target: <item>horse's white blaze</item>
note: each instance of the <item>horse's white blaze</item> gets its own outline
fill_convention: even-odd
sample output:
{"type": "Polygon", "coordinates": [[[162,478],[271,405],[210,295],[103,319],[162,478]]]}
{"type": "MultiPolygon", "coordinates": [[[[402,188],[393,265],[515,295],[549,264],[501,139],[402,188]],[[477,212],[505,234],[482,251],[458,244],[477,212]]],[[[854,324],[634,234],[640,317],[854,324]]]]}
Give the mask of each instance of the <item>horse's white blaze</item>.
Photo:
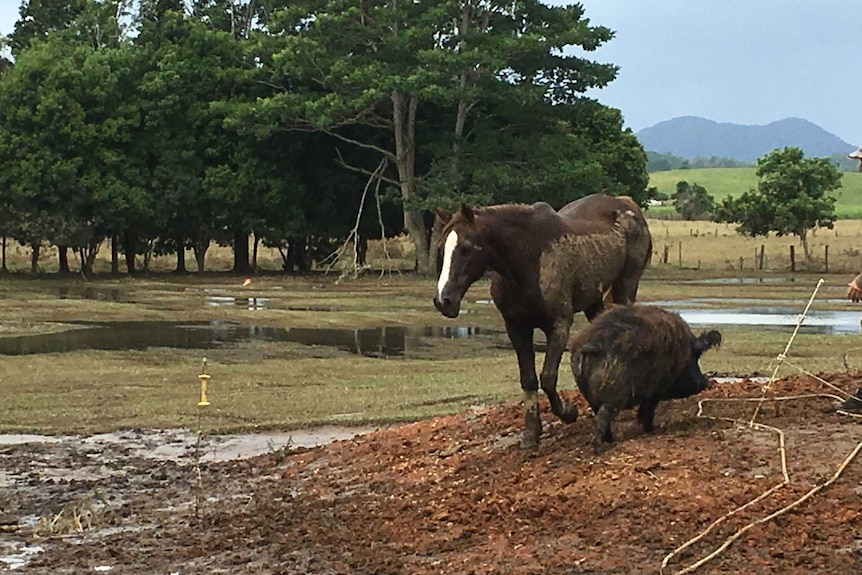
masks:
{"type": "Polygon", "coordinates": [[[443,292],[449,280],[449,276],[451,272],[451,267],[454,250],[458,242],[458,236],[455,230],[449,231],[449,233],[444,244],[443,262],[438,281],[438,300],[441,300],[443,292]]]}

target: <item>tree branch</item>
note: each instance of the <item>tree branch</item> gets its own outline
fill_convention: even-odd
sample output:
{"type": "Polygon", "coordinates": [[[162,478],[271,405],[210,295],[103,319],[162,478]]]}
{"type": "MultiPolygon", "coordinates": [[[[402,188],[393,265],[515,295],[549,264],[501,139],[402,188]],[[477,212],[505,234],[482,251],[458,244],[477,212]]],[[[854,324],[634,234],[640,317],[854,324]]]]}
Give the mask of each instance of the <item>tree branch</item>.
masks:
{"type": "MultiPolygon", "coordinates": [[[[337,157],[336,163],[345,169],[371,177],[372,176],[395,186],[401,185],[399,181],[385,176],[384,177],[383,172],[379,167],[374,171],[370,171],[364,168],[347,163],[341,155],[340,150],[336,149],[337,157]]],[[[384,159],[380,161],[386,161],[384,159]]]]}

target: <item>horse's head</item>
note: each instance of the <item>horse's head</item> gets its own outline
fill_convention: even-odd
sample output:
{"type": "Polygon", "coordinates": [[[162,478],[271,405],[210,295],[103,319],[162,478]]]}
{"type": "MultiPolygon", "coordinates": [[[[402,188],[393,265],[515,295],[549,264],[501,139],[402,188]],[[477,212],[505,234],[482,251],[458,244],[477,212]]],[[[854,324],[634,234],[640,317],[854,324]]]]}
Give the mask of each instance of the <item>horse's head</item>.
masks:
{"type": "Polygon", "coordinates": [[[462,205],[461,209],[454,214],[438,208],[436,211],[444,225],[437,247],[437,261],[440,272],[437,292],[434,298],[434,306],[445,316],[455,319],[459,314],[461,301],[468,288],[484,274],[488,266],[489,258],[489,250],[481,226],[477,221],[474,211],[468,205],[462,205]]]}

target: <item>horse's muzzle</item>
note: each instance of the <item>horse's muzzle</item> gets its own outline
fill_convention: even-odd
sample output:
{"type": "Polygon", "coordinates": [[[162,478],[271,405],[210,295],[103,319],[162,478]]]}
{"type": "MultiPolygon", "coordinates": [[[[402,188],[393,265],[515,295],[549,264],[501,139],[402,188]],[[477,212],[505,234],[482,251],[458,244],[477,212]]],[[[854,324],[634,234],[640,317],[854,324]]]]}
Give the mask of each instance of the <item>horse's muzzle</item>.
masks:
{"type": "Polygon", "coordinates": [[[460,301],[451,299],[444,297],[441,301],[436,295],[433,300],[435,308],[443,315],[450,318],[455,318],[459,316],[460,306],[460,301]]]}

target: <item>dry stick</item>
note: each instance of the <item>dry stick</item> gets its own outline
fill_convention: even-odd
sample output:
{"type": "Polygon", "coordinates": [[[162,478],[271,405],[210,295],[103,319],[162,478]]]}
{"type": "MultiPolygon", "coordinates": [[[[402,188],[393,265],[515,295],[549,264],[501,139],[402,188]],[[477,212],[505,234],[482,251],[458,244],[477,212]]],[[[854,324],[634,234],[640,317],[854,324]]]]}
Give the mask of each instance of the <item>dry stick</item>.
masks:
{"type": "MultiPolygon", "coordinates": [[[[378,177],[375,189],[376,210],[377,210],[378,221],[381,229],[381,239],[385,258],[390,272],[392,271],[393,267],[392,260],[388,248],[381,206],[379,191],[382,179],[378,177]]],[[[381,269],[381,278],[382,278],[386,270],[381,269]]],[[[400,270],[396,269],[400,276],[400,270]]]]}
{"type": "Polygon", "coordinates": [[[817,493],[830,485],[836,481],[844,470],[862,449],[862,442],[860,442],[842,463],[830,479],[823,483],[814,487],[801,497],[769,515],[748,524],[726,539],[724,543],[714,551],[697,562],[682,570],[676,573],[676,575],[684,575],[692,572],[704,564],[716,557],[725,550],[745,533],[754,527],[766,523],[779,516],[797,507],[812,497],[817,493]]]}
{"type": "MultiPolygon", "coordinates": [[[[783,479],[781,483],[776,484],[764,493],[718,518],[699,534],[695,537],[684,543],[665,556],[661,564],[660,573],[663,573],[671,559],[687,548],[706,537],[712,530],[737,513],[759,502],[790,482],[786,458],[786,445],[784,433],[781,429],[755,422],[752,426],[757,429],[764,429],[776,432],[779,438],[779,448],[783,479]]],[[[735,424],[740,423],[735,419],[703,415],[703,403],[710,401],[723,401],[719,398],[698,401],[697,417],[705,417],[709,419],[727,421],[735,424]]],[[[727,398],[731,401],[736,398],[727,398]]]]}
{"type": "MultiPolygon", "coordinates": [[[[824,282],[823,278],[820,278],[802,314],[797,317],[797,322],[794,330],[783,352],[776,357],[776,362],[774,370],[770,379],[766,385],[764,385],[761,398],[765,397],[775,380],[777,373],[785,359],[793,342],[818,291],[824,282]]],[[[754,424],[762,404],[758,404],[749,423],[750,426],[754,424]]]]}
{"type": "Polygon", "coordinates": [[[835,398],[839,400],[848,399],[854,395],[834,385],[822,378],[808,371],[800,366],[794,364],[785,359],[785,361],[789,366],[793,367],[806,375],[815,379],[819,382],[836,391],[844,396],[843,398],[839,397],[835,398]]]}
{"type": "Polygon", "coordinates": [[[196,476],[194,503],[194,509],[195,517],[199,519],[201,510],[203,498],[203,487],[202,474],[200,464],[201,455],[202,429],[202,408],[198,406],[197,422],[198,431],[194,448],[194,463],[193,470],[196,476]]]}
{"type": "MultiPolygon", "coordinates": [[[[664,558],[661,565],[660,573],[664,573],[664,571],[671,559],[692,545],[698,542],[708,535],[716,527],[737,513],[759,502],[787,484],[788,483],[783,481],[775,485],[762,494],[717,519],[699,534],[675,549],[664,558]]],[[[677,573],[677,575],[688,572],[693,568],[690,567],[677,573]]]]}
{"type": "MultiPolygon", "coordinates": [[[[783,481],[775,485],[764,493],[717,519],[698,535],[675,549],[664,558],[659,572],[663,573],[671,559],[687,548],[701,540],[716,527],[737,513],[764,499],[782,487],[790,483],[786,459],[786,451],[785,438],[783,431],[778,428],[759,423],[750,423],[753,427],[773,430],[778,433],[783,477],[783,481]]],[[[676,574],[681,575],[692,572],[722,552],[747,531],[755,526],[766,522],[794,508],[812,496],[818,491],[834,482],[843,470],[855,456],[862,447],[861,442],[854,451],[840,467],[833,478],[821,485],[814,488],[798,500],[770,515],[747,525],[739,530],[726,540],[724,544],[710,554],[676,574]]],[[[707,402],[749,402],[753,401],[762,402],[764,398],[712,398],[699,401],[696,417],[705,417],[715,420],[721,420],[737,423],[739,422],[730,418],[707,416],[703,416],[703,404],[707,402]]],[[[839,400],[842,398],[829,394],[804,394],[793,396],[787,396],[770,398],[771,401],[783,401],[816,397],[825,397],[839,400]]],[[[838,413],[859,417],[862,416],[848,413],[838,409],[838,413]]]]}
{"type": "MultiPolygon", "coordinates": [[[[201,459],[201,446],[203,434],[202,423],[202,411],[203,407],[199,405],[197,408],[197,434],[194,449],[194,464],[193,469],[196,475],[195,493],[194,502],[194,509],[195,517],[199,519],[203,498],[203,487],[202,474],[200,465],[201,459]]],[[[202,375],[206,373],[207,359],[203,358],[201,370],[202,375]]]]}
{"type": "Polygon", "coordinates": [[[350,231],[345,241],[340,248],[322,260],[321,263],[332,260],[324,272],[327,274],[346,250],[352,237],[354,241],[354,277],[358,277],[358,230],[364,205],[371,182],[377,179],[379,187],[379,182],[387,163],[387,159],[383,158],[377,168],[370,175],[362,194],[354,226],[350,231]]]}

